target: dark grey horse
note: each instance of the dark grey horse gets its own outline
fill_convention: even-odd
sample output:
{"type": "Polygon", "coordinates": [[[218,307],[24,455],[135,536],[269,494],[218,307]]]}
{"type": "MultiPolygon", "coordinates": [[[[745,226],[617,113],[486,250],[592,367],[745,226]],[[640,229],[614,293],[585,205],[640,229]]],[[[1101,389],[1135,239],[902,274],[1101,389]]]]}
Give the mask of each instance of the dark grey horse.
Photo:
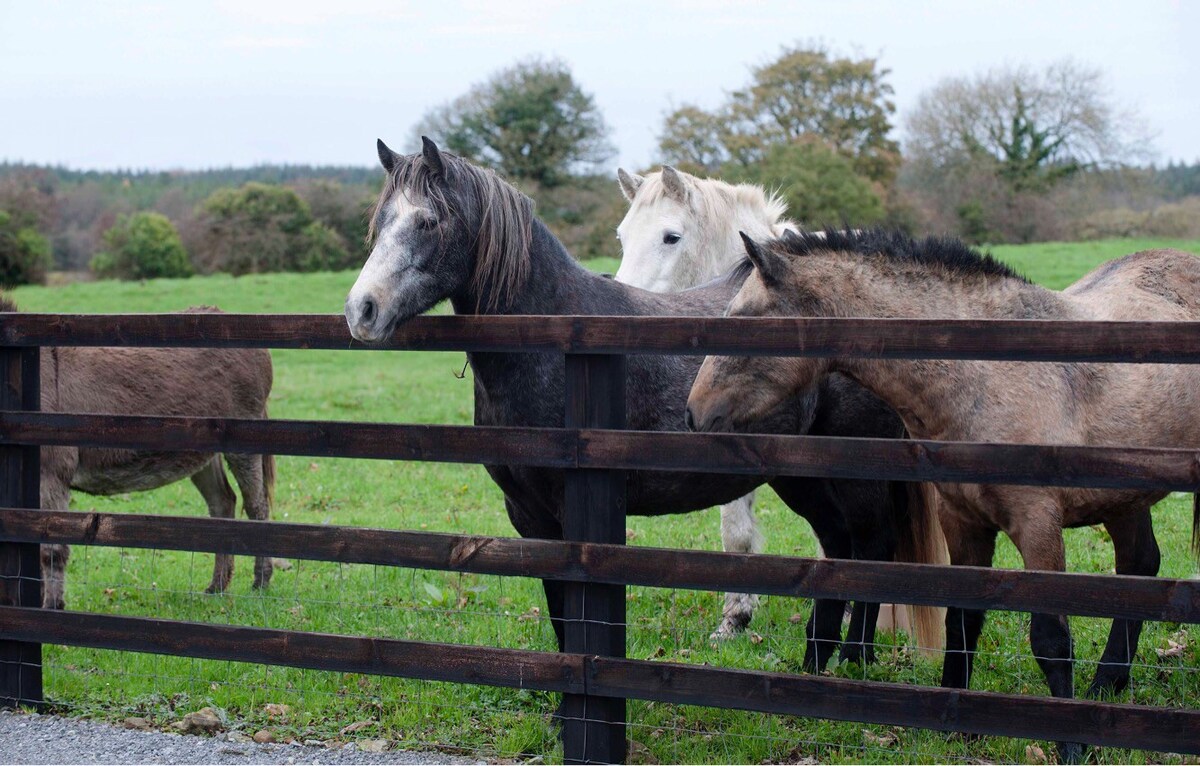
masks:
{"type": "MultiPolygon", "coordinates": [[[[379,142],[379,157],[389,176],[371,220],[374,248],[346,302],[345,313],[352,336],[367,343],[386,340],[397,325],[448,299],[459,314],[606,315],[720,315],[740,284],[719,282],[676,294],[654,294],[599,276],[578,265],[533,213],[532,201],[494,174],[471,165],[424,140],[423,153],[401,157],[379,142]]],[[[627,510],[635,516],[694,512],[738,497],[767,481],[792,509],[809,521],[826,553],[832,557],[892,560],[894,553],[909,561],[931,561],[937,513],[918,486],[881,482],[631,471],[628,475],[627,510]]],[[[475,424],[558,428],[564,424],[564,358],[558,353],[469,353],[475,381],[475,424]]],[[[843,377],[830,377],[816,391],[796,396],[767,416],[754,430],[767,433],[899,437],[904,433],[899,418],[870,393],[843,377]]],[[[632,430],[683,431],[685,400],[701,361],[699,357],[634,355],[628,358],[627,417],[632,430]]],[[[503,492],[510,521],[523,537],[563,539],[564,475],[561,470],[516,466],[488,466],[487,471],[503,492]]],[[[804,668],[823,669],[840,641],[844,601],[819,601],[809,621],[804,668]]],[[[846,659],[870,658],[878,605],[857,605],[851,617],[851,641],[842,648],[846,659]]],[[[545,580],[549,614],[562,649],[563,585],[545,580]]]]}

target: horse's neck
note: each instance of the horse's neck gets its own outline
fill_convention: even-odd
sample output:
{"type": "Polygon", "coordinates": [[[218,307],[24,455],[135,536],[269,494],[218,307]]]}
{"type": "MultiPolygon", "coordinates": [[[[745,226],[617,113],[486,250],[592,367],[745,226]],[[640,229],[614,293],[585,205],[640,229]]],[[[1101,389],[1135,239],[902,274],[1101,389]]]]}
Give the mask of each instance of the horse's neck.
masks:
{"type": "Polygon", "coordinates": [[[686,289],[709,281],[727,273],[746,256],[739,232],[744,232],[759,241],[780,237],[787,230],[796,230],[795,223],[785,219],[778,220],[766,210],[760,207],[739,204],[732,207],[732,217],[719,224],[709,237],[702,266],[687,283],[677,285],[677,289],[686,289]]]}
{"type": "Polygon", "coordinates": [[[830,253],[802,256],[797,271],[801,292],[817,298],[837,315],[851,317],[902,317],[937,319],[1071,319],[1081,316],[1080,309],[1061,293],[1012,277],[953,272],[944,267],[845,254],[830,253]]]}
{"type": "MultiPolygon", "coordinates": [[[[528,276],[514,291],[507,305],[493,310],[476,308],[491,305],[487,299],[494,287],[484,282],[479,291],[469,289],[451,299],[457,314],[547,315],[630,314],[638,312],[629,307],[615,288],[623,286],[591,273],[578,264],[545,226],[535,218],[533,225],[528,276]]],[[[467,355],[475,376],[477,415],[481,422],[530,423],[556,423],[562,408],[562,395],[555,392],[563,373],[563,360],[561,354],[472,352],[467,355]],[[496,410],[481,416],[480,399],[496,410]]]]}
{"type": "MultiPolygon", "coordinates": [[[[1049,319],[1078,317],[1078,312],[1058,293],[1012,278],[933,274],[910,267],[889,268],[887,262],[843,256],[808,256],[815,267],[805,277],[816,295],[837,295],[836,315],[854,317],[949,319],[1049,319]],[[836,269],[823,268],[824,264],[838,258],[836,269]]],[[[988,399],[989,378],[979,362],[968,360],[891,360],[842,358],[835,361],[832,368],[845,373],[883,399],[899,413],[914,436],[939,439],[968,438],[973,408],[981,398],[988,399]]],[[[1030,372],[1013,369],[1013,376],[1030,372]]]]}
{"type": "Polygon", "coordinates": [[[579,297],[588,293],[579,286],[592,275],[577,263],[540,220],[533,219],[528,277],[514,290],[508,304],[497,309],[477,308],[492,305],[488,298],[498,288],[486,281],[476,287],[474,282],[460,294],[451,299],[457,314],[547,315],[573,313],[595,313],[578,309],[579,297]]]}

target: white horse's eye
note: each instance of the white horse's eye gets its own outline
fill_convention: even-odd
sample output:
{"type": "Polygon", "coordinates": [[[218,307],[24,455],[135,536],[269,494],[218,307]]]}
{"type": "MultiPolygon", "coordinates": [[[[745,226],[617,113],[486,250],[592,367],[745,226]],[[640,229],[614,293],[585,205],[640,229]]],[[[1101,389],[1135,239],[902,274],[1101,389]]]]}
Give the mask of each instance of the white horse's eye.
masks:
{"type": "Polygon", "coordinates": [[[663,236],[663,243],[668,245],[672,245],[677,243],[681,240],[681,235],[671,232],[666,232],[663,236]]]}

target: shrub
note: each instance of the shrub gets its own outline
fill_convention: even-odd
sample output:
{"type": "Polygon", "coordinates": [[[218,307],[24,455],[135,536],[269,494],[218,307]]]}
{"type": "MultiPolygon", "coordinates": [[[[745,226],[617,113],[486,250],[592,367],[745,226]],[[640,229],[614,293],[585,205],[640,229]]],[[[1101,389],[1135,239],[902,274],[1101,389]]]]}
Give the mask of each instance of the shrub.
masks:
{"type": "Polygon", "coordinates": [[[885,216],[883,201],[870,182],[856,173],[852,161],[838,154],[818,141],[804,141],[771,147],[760,162],[744,165],[730,163],[724,167],[721,176],[725,181],[754,183],[779,192],[787,201],[789,217],[807,226],[839,225],[844,222],[860,226],[880,222],[885,216]]]}
{"type": "MultiPolygon", "coordinates": [[[[223,271],[235,274],[284,271],[312,271],[345,269],[359,264],[361,251],[359,247],[351,254],[342,235],[332,226],[315,220],[309,204],[291,187],[257,183],[249,183],[238,189],[225,188],[215,192],[199,207],[197,225],[197,264],[206,272],[223,271]]],[[[333,207],[332,198],[341,192],[331,187],[318,196],[325,208],[333,207]]],[[[346,226],[359,225],[352,220],[362,216],[345,215],[346,226]]]]}
{"type": "Polygon", "coordinates": [[[90,268],[99,278],[134,279],[148,279],[192,276],[193,269],[176,228],[166,216],[152,212],[141,212],[126,216],[119,216],[115,224],[103,234],[104,250],[91,259],[90,268]]]}
{"type": "Polygon", "coordinates": [[[0,286],[9,287],[24,284],[40,284],[45,282],[45,274],[51,263],[51,249],[48,241],[35,229],[29,226],[19,226],[15,218],[7,212],[0,210],[0,286]]]}

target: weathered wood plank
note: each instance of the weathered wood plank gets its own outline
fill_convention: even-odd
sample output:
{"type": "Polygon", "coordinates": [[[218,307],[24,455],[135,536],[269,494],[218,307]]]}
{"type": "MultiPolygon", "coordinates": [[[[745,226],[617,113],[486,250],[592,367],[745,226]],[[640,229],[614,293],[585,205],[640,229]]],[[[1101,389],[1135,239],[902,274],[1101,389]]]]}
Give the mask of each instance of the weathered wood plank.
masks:
{"type": "Polygon", "coordinates": [[[548,579],[715,591],[732,590],[782,596],[863,600],[1019,611],[1042,611],[1083,616],[1200,623],[1200,581],[1149,577],[1040,572],[745,554],[512,538],[503,538],[275,522],[0,508],[0,540],[256,555],[548,579]]]}
{"type": "Polygon", "coordinates": [[[1200,711],[936,688],[601,657],[307,633],[279,630],[0,606],[0,636],[10,639],[203,658],[574,693],[586,692],[670,703],[726,707],[783,714],[991,735],[1081,741],[1087,744],[1200,754],[1200,711]]]}
{"type": "MultiPolygon", "coordinates": [[[[424,316],[408,321],[387,343],[369,348],[462,351],[708,354],[827,356],[836,354],[889,358],[947,358],[1038,361],[1085,361],[1187,363],[1200,362],[1200,322],[1089,322],[1050,320],[949,320],[763,317],[745,318],[710,317],[424,316]]],[[[342,349],[366,348],[352,340],[341,315],[147,314],[105,315],[42,314],[0,314],[0,345],[151,346],[203,346],[342,349]]]]}
{"type": "Polygon", "coordinates": [[[348,636],[64,611],[0,607],[0,637],[96,648],[287,666],[292,667],[564,692],[584,692],[583,658],[573,655],[461,645],[348,636]]]}
{"type": "MultiPolygon", "coordinates": [[[[0,708],[42,704],[43,699],[41,655],[41,644],[35,641],[0,640],[0,708]]],[[[0,605],[36,607],[41,605],[41,580],[39,546],[31,542],[0,541],[0,605]]],[[[30,446],[0,445],[0,505],[37,509],[40,505],[40,449],[30,446]]],[[[0,348],[0,408],[37,410],[40,406],[40,381],[39,348],[23,348],[0,348]]],[[[4,522],[0,510],[0,525],[4,522]]]]}
{"type": "Polygon", "coordinates": [[[597,469],[647,470],[882,479],[1129,488],[1154,488],[1187,492],[1200,487],[1200,450],[1157,448],[1059,446],[743,434],[705,434],[611,430],[422,425],[323,421],[266,420],[32,413],[0,411],[0,443],[126,447],[133,449],[191,450],[422,461],[455,462],[597,469]]]}
{"type": "MultiPolygon", "coordinates": [[[[565,498],[563,528],[566,540],[620,546],[625,543],[626,517],[626,473],[619,471],[590,468],[567,470],[564,481],[565,498]]],[[[595,427],[620,430],[626,424],[626,361],[624,356],[567,354],[565,361],[565,427],[571,429],[595,427]]],[[[624,658],[626,642],[626,603],[624,586],[576,580],[564,585],[564,648],[567,652],[624,658]]],[[[565,695],[562,704],[564,759],[567,763],[624,763],[626,754],[625,737],[626,699],[619,697],[587,695],[565,695]]]]}
{"type": "Polygon", "coordinates": [[[1086,744],[1185,753],[1200,753],[1200,711],[949,689],[887,683],[723,669],[692,665],[592,658],[586,664],[588,690],[671,703],[760,711],[771,713],[979,734],[1063,741],[1081,741],[1086,744]]]}

